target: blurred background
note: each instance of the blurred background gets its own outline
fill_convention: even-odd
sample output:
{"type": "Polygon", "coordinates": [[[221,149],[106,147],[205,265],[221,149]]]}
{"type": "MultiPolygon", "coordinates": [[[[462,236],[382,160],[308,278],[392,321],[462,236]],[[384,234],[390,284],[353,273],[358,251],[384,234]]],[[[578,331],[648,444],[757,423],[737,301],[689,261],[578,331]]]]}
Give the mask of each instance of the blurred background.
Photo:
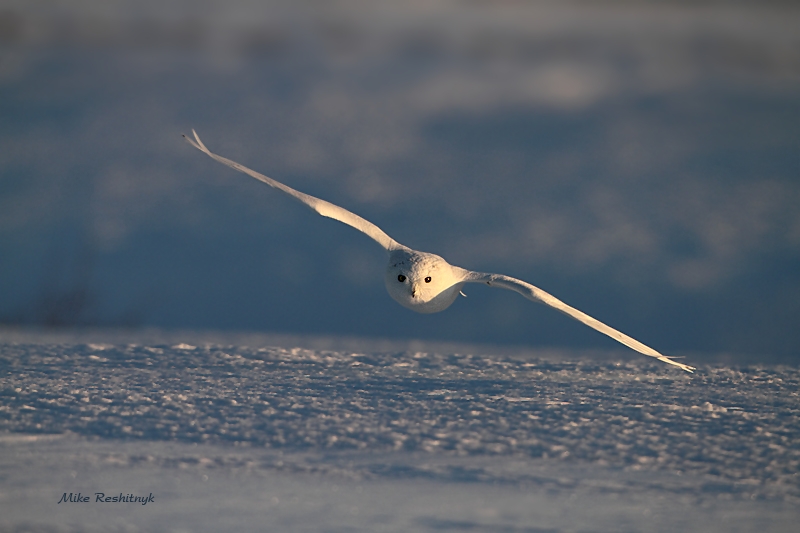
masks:
{"type": "Polygon", "coordinates": [[[384,252],[369,238],[343,225],[318,217],[275,191],[196,152],[180,136],[195,128],[211,150],[363,216],[409,247],[440,254],[461,267],[517,276],[668,354],[730,353],[800,360],[800,6],[792,2],[569,1],[554,2],[422,1],[417,2],[209,0],[0,1],[0,323],[8,326],[182,328],[610,349],[617,344],[556,312],[508,292],[474,286],[446,312],[420,316],[393,303],[383,287],[384,252]]]}

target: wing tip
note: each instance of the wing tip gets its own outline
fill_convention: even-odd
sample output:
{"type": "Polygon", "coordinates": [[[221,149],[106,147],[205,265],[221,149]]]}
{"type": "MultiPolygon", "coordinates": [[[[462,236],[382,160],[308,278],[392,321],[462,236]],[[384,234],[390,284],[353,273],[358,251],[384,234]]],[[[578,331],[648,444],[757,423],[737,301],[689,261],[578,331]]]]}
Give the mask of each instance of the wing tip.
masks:
{"type": "Polygon", "coordinates": [[[191,138],[185,134],[181,134],[184,139],[192,146],[197,149],[205,153],[210,154],[210,152],[208,149],[200,139],[195,129],[191,129],[194,139],[191,138]]]}
{"type": "Polygon", "coordinates": [[[692,373],[697,369],[695,367],[678,362],[669,357],[663,357],[658,359],[661,361],[678,367],[687,372],[692,373]]]}

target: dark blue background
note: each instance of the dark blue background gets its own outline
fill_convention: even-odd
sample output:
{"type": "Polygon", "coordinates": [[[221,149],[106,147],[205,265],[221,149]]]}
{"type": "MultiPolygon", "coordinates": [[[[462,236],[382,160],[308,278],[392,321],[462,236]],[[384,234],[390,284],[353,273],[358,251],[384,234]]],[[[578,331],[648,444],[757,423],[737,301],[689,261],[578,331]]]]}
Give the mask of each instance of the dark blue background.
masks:
{"type": "Polygon", "coordinates": [[[383,288],[384,253],[371,240],[343,225],[315,216],[281,195],[194,152],[179,136],[195,127],[212,150],[362,215],[408,246],[441,254],[455,265],[517,276],[664,352],[761,353],[795,360],[800,331],[800,63],[797,31],[800,10],[787,4],[689,7],[680,3],[505,6],[442,3],[430,8],[261,4],[109,2],[101,11],[90,4],[12,2],[0,10],[0,315],[5,324],[181,327],[579,347],[615,348],[613,341],[512,293],[474,286],[444,314],[418,316],[393,303],[383,288]]]}

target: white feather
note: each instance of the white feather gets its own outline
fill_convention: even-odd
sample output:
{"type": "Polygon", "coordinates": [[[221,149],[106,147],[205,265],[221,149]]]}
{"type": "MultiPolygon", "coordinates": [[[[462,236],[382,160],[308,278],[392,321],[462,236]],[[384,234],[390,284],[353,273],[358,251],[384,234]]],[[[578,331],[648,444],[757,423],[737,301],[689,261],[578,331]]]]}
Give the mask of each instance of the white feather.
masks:
{"type": "Polygon", "coordinates": [[[267,184],[285,193],[309,207],[320,215],[339,221],[361,231],[379,243],[390,254],[385,276],[385,283],[390,296],[402,305],[421,314],[443,311],[455,301],[465,283],[483,283],[487,285],[512,290],[531,300],[551,306],[576,320],[612,338],[638,352],[690,372],[694,372],[694,367],[680,363],[582,312],[568,305],[546,292],[526,282],[504,275],[473,272],[450,264],[438,255],[414,250],[400,244],[372,223],[345,209],[320,199],[300,192],[277,181],[233,161],[212,153],[202,142],[193,129],[194,140],[183,136],[194,147],[219,162],[267,184]]]}
{"type": "Polygon", "coordinates": [[[307,206],[322,216],[334,219],[355,228],[364,233],[376,241],[388,251],[403,247],[374,224],[347,210],[331,203],[298,191],[264,175],[248,168],[238,163],[213,153],[203,144],[196,132],[192,130],[195,139],[193,140],[184,135],[182,136],[193,146],[219,162],[254,178],[289,195],[307,206]]]}

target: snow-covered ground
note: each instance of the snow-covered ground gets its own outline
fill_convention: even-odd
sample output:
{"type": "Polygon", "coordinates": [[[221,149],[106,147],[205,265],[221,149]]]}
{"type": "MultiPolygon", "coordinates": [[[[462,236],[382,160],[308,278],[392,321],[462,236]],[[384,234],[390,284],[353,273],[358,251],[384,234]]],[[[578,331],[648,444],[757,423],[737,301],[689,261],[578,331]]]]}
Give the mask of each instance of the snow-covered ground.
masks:
{"type": "Polygon", "coordinates": [[[301,347],[303,342],[270,346],[253,337],[229,335],[214,342],[201,335],[139,335],[87,335],[64,338],[4,331],[0,349],[0,531],[526,531],[794,531],[800,514],[800,412],[798,367],[749,362],[701,364],[693,376],[628,352],[615,355],[476,349],[330,349],[301,347]],[[154,496],[148,504],[95,502],[96,494],[154,496]],[[88,503],[57,503],[64,493],[90,495],[88,503]]]}
{"type": "Polygon", "coordinates": [[[459,531],[484,532],[619,531],[796,531],[800,516],[800,424],[798,418],[800,271],[800,8],[789,2],[465,2],[458,0],[402,3],[245,0],[6,0],[0,4],[0,324],[269,330],[298,333],[297,337],[242,334],[0,329],[0,533],[79,531],[459,531]],[[194,152],[179,136],[195,127],[213,150],[305,191],[353,210],[407,245],[441,254],[456,265],[523,278],[667,354],[682,355],[699,370],[693,376],[625,350],[579,324],[510,293],[477,287],[445,313],[417,316],[391,302],[383,285],[384,252],[357,232],[310,214],[251,179],[234,174],[194,152]],[[97,493],[150,498],[147,504],[94,501],[97,493]],[[424,342],[368,342],[364,336],[429,339],[424,342]],[[80,494],[87,503],[57,503],[66,494],[80,494]],[[691,352],[740,353],[725,360],[691,352]],[[568,345],[564,351],[513,346],[568,345]]]}

